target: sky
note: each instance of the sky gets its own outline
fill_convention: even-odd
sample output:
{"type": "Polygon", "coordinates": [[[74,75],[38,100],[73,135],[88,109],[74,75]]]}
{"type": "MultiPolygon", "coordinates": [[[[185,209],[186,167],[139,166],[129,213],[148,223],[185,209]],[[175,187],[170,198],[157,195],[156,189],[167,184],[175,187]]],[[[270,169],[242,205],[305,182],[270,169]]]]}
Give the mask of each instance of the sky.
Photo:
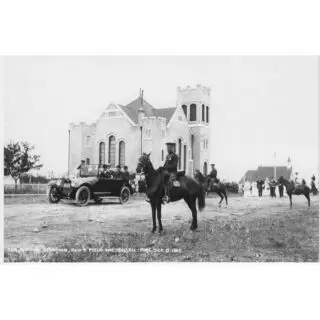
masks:
{"type": "Polygon", "coordinates": [[[176,87],[189,85],[193,87],[199,84],[211,87],[211,101],[210,116],[211,126],[210,149],[210,162],[215,162],[218,172],[218,177],[236,181],[240,180],[246,170],[255,169],[260,165],[286,165],[288,157],[292,158],[292,168],[309,181],[312,174],[318,174],[318,107],[319,71],[318,58],[314,56],[10,56],[4,58],[4,119],[5,143],[11,141],[28,141],[33,144],[43,163],[42,174],[52,170],[57,174],[67,172],[68,154],[68,129],[69,123],[85,122],[89,124],[95,122],[111,102],[127,104],[138,97],[140,87],[144,90],[144,98],[156,108],[176,107],[176,87]]]}

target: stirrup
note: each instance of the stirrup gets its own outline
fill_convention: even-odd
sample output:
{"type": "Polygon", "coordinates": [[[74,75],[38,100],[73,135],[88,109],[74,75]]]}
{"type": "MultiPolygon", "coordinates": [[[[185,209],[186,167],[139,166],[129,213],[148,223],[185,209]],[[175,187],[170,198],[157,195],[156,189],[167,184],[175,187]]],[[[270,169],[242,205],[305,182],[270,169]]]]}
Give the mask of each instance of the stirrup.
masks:
{"type": "Polygon", "coordinates": [[[169,203],[170,201],[170,200],[169,196],[164,196],[162,199],[163,202],[165,203],[169,203]]]}

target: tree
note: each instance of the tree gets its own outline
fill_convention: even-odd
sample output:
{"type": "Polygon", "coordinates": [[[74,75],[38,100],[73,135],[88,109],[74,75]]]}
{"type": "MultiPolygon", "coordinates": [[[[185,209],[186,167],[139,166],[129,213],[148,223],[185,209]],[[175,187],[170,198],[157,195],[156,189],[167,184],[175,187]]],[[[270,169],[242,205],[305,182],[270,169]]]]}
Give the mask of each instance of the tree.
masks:
{"type": "Polygon", "coordinates": [[[22,174],[29,172],[32,169],[39,169],[44,165],[40,164],[39,165],[40,157],[41,156],[33,154],[34,147],[27,142],[11,142],[4,147],[4,167],[14,180],[15,182],[15,193],[17,190],[17,182],[22,174]]]}

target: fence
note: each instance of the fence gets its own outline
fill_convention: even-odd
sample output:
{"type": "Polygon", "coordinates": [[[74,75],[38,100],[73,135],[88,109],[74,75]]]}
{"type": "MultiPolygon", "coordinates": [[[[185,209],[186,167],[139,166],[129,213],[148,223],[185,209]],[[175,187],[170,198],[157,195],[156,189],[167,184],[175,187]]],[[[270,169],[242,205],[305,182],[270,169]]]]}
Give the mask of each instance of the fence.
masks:
{"type": "Polygon", "coordinates": [[[4,194],[45,194],[46,192],[46,190],[47,184],[17,184],[17,189],[15,192],[15,185],[13,184],[4,184],[4,194]]]}

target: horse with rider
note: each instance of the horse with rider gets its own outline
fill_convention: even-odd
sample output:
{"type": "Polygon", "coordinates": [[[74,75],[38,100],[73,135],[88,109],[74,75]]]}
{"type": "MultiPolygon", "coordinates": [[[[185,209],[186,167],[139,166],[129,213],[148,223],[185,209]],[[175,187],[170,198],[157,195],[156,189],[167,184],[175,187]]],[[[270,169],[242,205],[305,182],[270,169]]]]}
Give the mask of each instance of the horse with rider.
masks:
{"type": "Polygon", "coordinates": [[[219,203],[220,207],[223,200],[224,198],[227,206],[228,205],[227,186],[223,183],[219,181],[221,180],[217,178],[217,170],[215,166],[215,164],[211,164],[211,170],[208,176],[203,176],[201,172],[199,170],[195,170],[195,179],[204,186],[207,195],[210,192],[214,192],[218,194],[219,195],[221,199],[219,203]]]}
{"type": "Polygon", "coordinates": [[[150,159],[150,154],[142,154],[139,160],[136,170],[137,174],[143,172],[146,178],[146,193],[148,197],[147,202],[151,204],[153,224],[152,232],[156,231],[156,213],[158,218],[159,232],[163,230],[161,218],[161,208],[162,204],[178,201],[182,199],[186,202],[192,213],[192,223],[190,229],[194,230],[198,227],[197,222],[197,216],[196,201],[198,198],[198,208],[201,212],[205,206],[205,192],[202,185],[192,177],[185,175],[185,171],[178,171],[178,167],[179,157],[174,151],[175,144],[171,142],[167,142],[167,151],[168,153],[164,165],[155,170],[150,159]]]}

